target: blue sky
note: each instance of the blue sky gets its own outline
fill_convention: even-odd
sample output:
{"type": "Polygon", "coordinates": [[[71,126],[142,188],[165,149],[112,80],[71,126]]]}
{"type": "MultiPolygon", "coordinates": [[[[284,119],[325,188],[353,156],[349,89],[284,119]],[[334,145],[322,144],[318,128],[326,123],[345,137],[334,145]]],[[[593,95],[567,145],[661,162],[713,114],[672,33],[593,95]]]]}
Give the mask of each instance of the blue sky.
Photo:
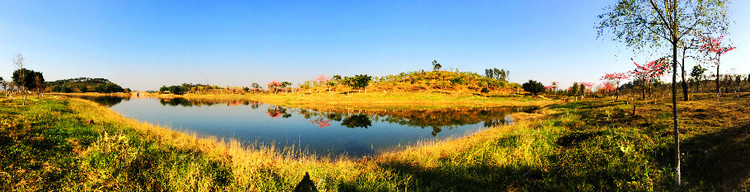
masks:
{"type": "MultiPolygon", "coordinates": [[[[263,85],[272,80],[300,83],[321,74],[330,76],[336,74],[344,75],[367,74],[378,76],[431,68],[430,61],[437,59],[445,68],[482,73],[485,68],[503,68],[511,71],[511,81],[522,82],[533,79],[543,82],[560,81],[565,87],[575,81],[598,82],[604,72],[623,72],[634,68],[630,59],[635,56],[629,49],[618,43],[596,38],[595,22],[609,1],[324,1],[23,1],[0,0],[0,76],[8,79],[14,69],[11,60],[15,54],[22,53],[26,58],[26,68],[44,72],[47,81],[85,76],[107,78],[123,86],[138,90],[153,90],[165,84],[207,83],[225,86],[249,86],[253,81],[263,85]]],[[[739,48],[722,56],[722,73],[733,69],[737,73],[750,74],[750,3],[746,1],[734,1],[731,8],[733,21],[728,38],[739,48]]],[[[636,57],[637,62],[646,59],[636,57]]]]}

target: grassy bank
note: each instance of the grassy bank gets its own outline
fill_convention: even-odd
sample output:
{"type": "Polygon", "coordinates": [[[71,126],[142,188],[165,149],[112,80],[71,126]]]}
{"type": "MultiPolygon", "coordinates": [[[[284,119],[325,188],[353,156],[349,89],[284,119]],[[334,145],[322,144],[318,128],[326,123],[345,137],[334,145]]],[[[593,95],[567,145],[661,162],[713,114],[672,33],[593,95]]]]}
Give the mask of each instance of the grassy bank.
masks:
{"type": "MultiPolygon", "coordinates": [[[[107,108],[85,100],[46,97],[32,99],[24,105],[17,99],[0,98],[0,145],[2,149],[0,156],[0,185],[3,190],[50,189],[73,190],[186,190],[209,191],[214,190],[287,191],[293,188],[308,171],[318,190],[330,191],[373,190],[396,191],[510,191],[521,190],[544,191],[568,191],[572,190],[609,191],[618,189],[631,191],[671,189],[672,148],[670,126],[670,106],[665,102],[637,103],[634,115],[633,104],[600,100],[589,100],[555,105],[533,113],[518,113],[513,115],[520,122],[514,125],[488,129],[460,139],[428,142],[404,150],[387,153],[371,158],[354,160],[340,157],[322,157],[301,152],[293,147],[279,148],[272,146],[241,146],[237,141],[224,141],[213,138],[201,138],[121,117],[107,108]]],[[[680,104],[684,150],[683,172],[687,190],[748,190],[750,186],[750,126],[749,99],[746,95],[737,99],[721,101],[707,98],[680,104]]],[[[277,100],[282,101],[292,96],[282,96],[277,100]]]]}

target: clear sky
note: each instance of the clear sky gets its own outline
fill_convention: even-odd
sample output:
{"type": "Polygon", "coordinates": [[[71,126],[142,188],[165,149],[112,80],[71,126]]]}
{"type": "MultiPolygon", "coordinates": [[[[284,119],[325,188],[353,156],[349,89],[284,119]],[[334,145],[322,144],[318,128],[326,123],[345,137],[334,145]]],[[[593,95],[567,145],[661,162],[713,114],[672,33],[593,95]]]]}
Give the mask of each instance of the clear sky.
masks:
{"type": "MultiPolygon", "coordinates": [[[[544,1],[247,1],[27,1],[0,0],[0,76],[9,79],[14,68],[10,59],[20,52],[26,57],[26,68],[43,72],[47,81],[77,77],[103,77],[135,90],[154,90],[165,84],[207,83],[225,86],[249,86],[253,81],[263,85],[272,80],[300,83],[321,74],[330,76],[336,74],[344,75],[367,74],[378,76],[431,68],[430,62],[436,59],[446,68],[483,74],[484,68],[502,68],[510,71],[511,82],[524,82],[532,78],[543,82],[560,81],[565,87],[575,81],[598,82],[604,72],[623,72],[634,68],[630,59],[635,55],[622,44],[596,38],[595,24],[598,16],[611,1],[573,0],[544,1]]],[[[734,1],[731,6],[733,23],[728,38],[739,48],[722,56],[722,73],[733,69],[737,73],[750,74],[750,1],[734,1]]]]}

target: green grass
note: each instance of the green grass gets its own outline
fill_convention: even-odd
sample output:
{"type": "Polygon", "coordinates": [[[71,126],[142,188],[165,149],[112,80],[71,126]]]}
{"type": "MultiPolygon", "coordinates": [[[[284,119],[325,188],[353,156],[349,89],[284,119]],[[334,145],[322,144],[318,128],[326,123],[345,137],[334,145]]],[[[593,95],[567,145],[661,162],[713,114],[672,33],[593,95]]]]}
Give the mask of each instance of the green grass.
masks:
{"type": "Polygon", "coordinates": [[[187,179],[190,174],[201,179],[190,179],[195,185],[210,183],[214,185],[227,184],[231,173],[227,167],[200,154],[163,145],[144,133],[116,124],[94,121],[69,108],[69,101],[56,99],[38,99],[34,98],[24,105],[18,100],[3,99],[0,117],[3,126],[0,134],[1,158],[0,187],[5,190],[11,189],[20,191],[53,189],[76,190],[144,190],[149,191],[165,189],[186,190],[194,187],[181,184],[180,179],[187,179]]]}
{"type": "MultiPolygon", "coordinates": [[[[106,108],[89,101],[48,97],[29,99],[24,106],[19,99],[0,98],[0,190],[36,190],[205,191],[290,191],[307,171],[320,191],[627,191],[671,191],[673,157],[670,107],[665,100],[654,103],[636,102],[636,114],[632,114],[634,105],[602,99],[556,104],[533,113],[518,113],[513,115],[520,123],[485,130],[463,138],[440,141],[427,141],[400,151],[391,151],[368,159],[349,159],[342,157],[323,157],[301,152],[293,147],[279,148],[272,146],[243,146],[236,141],[224,141],[213,138],[201,138],[124,118],[106,108]]],[[[680,103],[684,191],[729,191],[750,190],[750,99],[743,97],[719,102],[710,98],[680,103]]]]}

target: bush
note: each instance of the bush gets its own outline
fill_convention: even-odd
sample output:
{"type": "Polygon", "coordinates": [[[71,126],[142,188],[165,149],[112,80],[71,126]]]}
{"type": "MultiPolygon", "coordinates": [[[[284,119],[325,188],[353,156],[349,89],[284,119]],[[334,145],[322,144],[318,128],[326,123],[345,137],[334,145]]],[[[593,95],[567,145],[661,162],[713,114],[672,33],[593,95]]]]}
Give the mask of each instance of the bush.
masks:
{"type": "Polygon", "coordinates": [[[453,78],[450,82],[452,85],[456,84],[461,85],[465,84],[465,80],[461,77],[455,77],[457,78],[453,78]]]}
{"type": "Polygon", "coordinates": [[[522,87],[524,90],[525,91],[532,93],[533,95],[537,95],[539,93],[544,93],[545,91],[544,85],[541,83],[533,80],[529,80],[529,81],[523,84],[522,87]]]}

